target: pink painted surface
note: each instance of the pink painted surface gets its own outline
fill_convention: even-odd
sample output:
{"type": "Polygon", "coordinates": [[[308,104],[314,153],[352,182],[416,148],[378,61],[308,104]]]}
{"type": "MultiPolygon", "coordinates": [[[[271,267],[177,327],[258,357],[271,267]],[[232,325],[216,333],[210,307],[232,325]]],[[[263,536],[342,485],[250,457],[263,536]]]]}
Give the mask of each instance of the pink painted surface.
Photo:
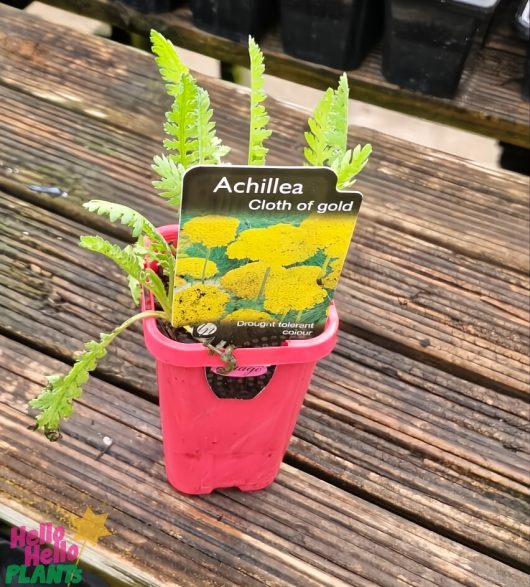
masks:
{"type": "MultiPolygon", "coordinates": [[[[144,320],[144,335],[147,348],[156,357],[165,462],[168,481],[181,492],[193,494],[204,494],[221,487],[237,487],[244,491],[261,489],[274,482],[298,417],[316,362],[331,352],[335,344],[338,322],[336,310],[332,305],[325,331],[317,337],[303,341],[287,341],[284,346],[243,349],[235,350],[238,366],[278,365],[270,382],[258,396],[249,400],[219,398],[210,390],[203,368],[223,366],[218,357],[210,355],[201,344],[183,344],[169,339],[160,332],[154,319],[144,320]]],[[[176,226],[160,227],[160,232],[168,241],[177,240],[176,226]]],[[[153,307],[152,297],[144,296],[141,307],[148,309],[153,307]]]]}

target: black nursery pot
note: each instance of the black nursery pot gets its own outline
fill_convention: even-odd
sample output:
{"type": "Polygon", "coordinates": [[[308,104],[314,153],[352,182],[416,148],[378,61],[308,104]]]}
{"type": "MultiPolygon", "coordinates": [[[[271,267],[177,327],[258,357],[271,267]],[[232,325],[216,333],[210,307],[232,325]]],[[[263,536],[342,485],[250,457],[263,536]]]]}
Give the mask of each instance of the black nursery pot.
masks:
{"type": "Polygon", "coordinates": [[[342,70],[358,68],[370,48],[382,36],[384,21],[384,0],[281,0],[281,28],[284,51],[288,54],[298,58],[342,70]]]}
{"type": "Polygon", "coordinates": [[[441,97],[453,97],[456,92],[466,61],[474,44],[478,44],[482,41],[493,13],[500,0],[386,0],[386,21],[383,63],[383,74],[386,79],[402,87],[441,97]]]}
{"type": "Polygon", "coordinates": [[[193,16],[193,21],[196,26],[211,33],[237,41],[247,41],[248,36],[252,35],[258,41],[268,27],[277,19],[278,11],[277,0],[190,0],[190,6],[193,16]]]}
{"type": "Polygon", "coordinates": [[[168,12],[174,9],[180,2],[179,0],[120,0],[126,5],[143,13],[159,13],[168,12]]]}

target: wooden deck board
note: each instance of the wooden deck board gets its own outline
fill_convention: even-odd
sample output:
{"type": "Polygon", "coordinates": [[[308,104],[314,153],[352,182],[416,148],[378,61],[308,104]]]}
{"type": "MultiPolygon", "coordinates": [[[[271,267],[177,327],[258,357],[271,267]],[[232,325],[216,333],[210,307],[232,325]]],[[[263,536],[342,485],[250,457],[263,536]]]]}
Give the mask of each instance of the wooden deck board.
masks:
{"type": "MultiPolygon", "coordinates": [[[[335,354],[319,366],[288,457],[295,461],[390,506],[395,506],[426,524],[450,530],[463,541],[473,541],[503,557],[526,564],[530,528],[524,518],[529,514],[523,500],[530,494],[528,468],[529,416],[526,402],[465,381],[437,369],[396,354],[344,333],[335,354]],[[418,374],[431,383],[423,383],[418,374]]],[[[5,275],[0,290],[6,302],[6,312],[1,324],[2,331],[69,362],[85,341],[116,325],[133,312],[124,281],[109,261],[76,247],[77,235],[84,227],[35,206],[2,194],[0,205],[5,224],[3,244],[15,276],[5,275]]],[[[154,400],[157,394],[152,361],[143,347],[139,327],[125,334],[98,369],[98,374],[154,400]]],[[[341,290],[351,301],[362,284],[341,290]]],[[[338,310],[350,308],[344,301],[338,310]]]]}
{"type": "Polygon", "coordinates": [[[105,547],[128,559],[133,567],[140,565],[163,579],[191,585],[199,578],[214,585],[248,585],[264,583],[268,585],[381,585],[393,587],[397,584],[423,586],[435,585],[506,586],[523,580],[524,575],[495,560],[450,541],[367,502],[284,464],[278,482],[266,492],[245,494],[228,490],[201,498],[185,497],[171,490],[164,482],[157,407],[95,378],[89,384],[76,420],[66,424],[64,441],[50,445],[44,438],[25,429],[31,419],[25,414],[25,401],[35,393],[44,372],[63,370],[65,366],[48,357],[8,339],[1,340],[0,368],[5,385],[1,394],[2,445],[6,448],[0,493],[32,506],[55,521],[65,522],[87,505],[109,514],[108,524],[114,535],[104,539],[105,547]],[[96,461],[105,434],[115,439],[109,452],[96,461]],[[113,397],[113,414],[104,415],[103,397],[113,397]]]}
{"type": "MultiPolygon", "coordinates": [[[[46,156],[40,165],[30,159],[30,144],[27,161],[14,161],[9,152],[2,153],[3,175],[9,175],[5,168],[18,169],[20,181],[44,180],[62,181],[64,189],[72,191],[72,196],[81,199],[91,192],[98,173],[109,175],[108,162],[119,160],[121,174],[110,175],[111,191],[124,192],[119,180],[127,185],[133,199],[149,191],[149,165],[152,155],[160,151],[162,116],[170,101],[165,95],[152,56],[138,51],[131,60],[128,48],[114,44],[111,53],[105,40],[70,32],[66,38],[60,27],[51,27],[37,19],[24,18],[24,27],[17,26],[23,16],[13,10],[0,8],[6,11],[0,25],[0,35],[19,29],[15,35],[6,36],[0,44],[0,55],[5,55],[5,65],[0,72],[0,81],[6,88],[2,98],[6,105],[6,116],[18,141],[27,141],[27,126],[34,128],[42,151],[61,155],[68,163],[69,178],[57,177],[57,160],[46,156]],[[84,114],[84,136],[77,136],[73,129],[79,126],[79,118],[67,112],[84,114]],[[27,95],[20,105],[20,91],[27,95]],[[91,165],[92,175],[87,174],[86,165],[91,165]],[[142,141],[137,135],[146,136],[150,141],[142,141]]],[[[481,255],[501,263],[509,263],[523,271],[529,269],[521,231],[527,230],[528,209],[525,179],[491,171],[487,176],[480,167],[397,139],[364,129],[354,129],[351,142],[372,141],[375,148],[373,162],[363,175],[362,188],[370,202],[369,209],[387,222],[465,253],[481,255]],[[476,221],[472,227],[466,222],[471,212],[476,221]],[[492,216],[496,217],[496,229],[492,232],[490,222],[492,216]],[[503,239],[501,248],[495,238],[497,234],[503,239]]],[[[248,105],[246,89],[199,77],[211,95],[220,134],[233,149],[232,162],[244,162],[247,138],[246,124],[248,105]]],[[[268,105],[275,133],[270,142],[270,164],[301,163],[306,115],[269,99],[268,105]]]]}
{"type": "MultiPolygon", "coordinates": [[[[503,222],[506,228],[492,230],[491,224],[474,228],[475,235],[468,235],[470,255],[464,256],[456,233],[442,244],[419,238],[423,225],[439,225],[438,231],[447,233],[455,215],[463,214],[449,210],[442,217],[444,208],[434,193],[427,208],[416,202],[416,191],[408,204],[407,228],[399,227],[401,217],[405,216],[396,205],[395,186],[389,184],[376,190],[370,182],[371,170],[366,175],[365,207],[337,299],[342,303],[342,318],[351,328],[367,331],[417,356],[423,356],[450,369],[457,369],[480,382],[491,382],[513,393],[524,393],[528,388],[527,328],[529,279],[520,272],[528,261],[524,236],[528,230],[528,212],[524,210],[524,181],[515,179],[512,185],[503,177],[474,168],[476,180],[468,179],[470,185],[462,190],[462,208],[475,217],[480,215],[475,209],[477,202],[492,209],[487,217],[496,216],[496,228],[503,222]],[[484,185],[490,180],[493,185],[498,177],[504,179],[497,194],[484,185]],[[484,247],[491,247],[493,256],[487,264],[482,252],[484,247]],[[507,194],[509,204],[501,211],[500,194],[507,194]],[[386,206],[392,206],[396,213],[386,213],[386,206]],[[498,235],[495,240],[488,237],[493,232],[498,235]]],[[[46,152],[28,141],[35,128],[30,122],[16,137],[17,129],[10,128],[4,147],[0,146],[0,157],[17,157],[10,165],[18,165],[18,173],[9,175],[9,185],[24,187],[27,182],[59,185],[70,194],[65,199],[23,192],[24,197],[89,224],[104,227],[95,217],[83,211],[80,204],[92,197],[106,198],[139,208],[159,225],[176,221],[175,215],[148,186],[149,155],[127,155],[132,162],[128,181],[120,181],[121,155],[112,153],[102,155],[92,149],[80,149],[75,143],[86,138],[76,135],[75,126],[94,122],[82,122],[75,113],[70,128],[52,118],[58,107],[44,103],[43,108],[50,109],[50,127],[42,133],[48,136],[60,125],[61,145],[50,147],[49,163],[55,167],[53,174],[41,174],[38,170],[47,160],[46,152]],[[20,153],[23,143],[29,144],[27,154],[20,153]]],[[[129,141],[135,141],[140,154],[142,141],[132,135],[111,136],[111,129],[95,121],[106,133],[99,140],[109,139],[108,146],[120,145],[124,157],[129,141]]],[[[10,102],[18,111],[12,119],[24,119],[20,104],[14,94],[10,102]]],[[[43,102],[35,100],[31,111],[41,108],[43,102]]],[[[33,222],[41,223],[40,212],[35,212],[33,222]]],[[[413,164],[418,168],[420,157],[418,153],[413,164]]],[[[143,153],[149,153],[149,146],[144,142],[143,153]]],[[[374,165],[378,171],[382,168],[376,158],[374,165]]],[[[408,187],[415,184],[415,178],[409,180],[408,187]]],[[[386,153],[385,147],[380,145],[380,153],[386,153]]],[[[87,230],[80,227],[78,235],[87,230]]]]}
{"type": "MultiPolygon", "coordinates": [[[[163,469],[154,372],[137,326],[124,335],[95,373],[75,416],[66,424],[63,442],[53,445],[27,430],[26,399],[35,395],[49,372],[64,371],[84,342],[117,325],[134,311],[124,280],[109,261],[77,248],[78,235],[99,231],[123,242],[128,232],[86,212],[80,204],[97,196],[136,206],[159,225],[178,220],[151,188],[150,158],[160,150],[160,126],[167,101],[150,56],[57,27],[0,6],[0,196],[0,294],[4,302],[0,335],[0,444],[8,457],[0,465],[0,493],[10,507],[64,522],[87,505],[108,513],[114,534],[100,549],[161,581],[185,585],[317,585],[481,587],[522,585],[526,577],[516,569],[530,570],[529,476],[530,420],[528,401],[528,181],[513,174],[483,170],[476,165],[364,129],[351,128],[352,141],[372,141],[376,153],[358,185],[367,198],[337,297],[343,327],[335,353],[318,366],[279,479],[269,490],[252,495],[226,490],[200,499],[178,495],[166,483],[163,469]],[[69,195],[55,198],[28,190],[28,184],[56,185],[69,195]],[[105,434],[115,440],[108,453],[99,458],[105,434]]],[[[221,82],[200,78],[213,97],[220,135],[233,147],[232,162],[244,161],[248,92],[221,82]]],[[[274,131],[270,163],[299,163],[306,114],[270,100],[274,131]]]]}
{"type": "MultiPolygon", "coordinates": [[[[517,49],[519,42],[513,36],[509,43],[504,14],[499,24],[494,24],[492,38],[504,38],[504,43],[491,42],[479,52],[475,61],[468,65],[456,97],[452,100],[440,99],[401,89],[383,79],[381,72],[381,43],[372,51],[360,69],[348,72],[352,98],[481,133],[529,148],[529,104],[521,98],[521,81],[523,74],[524,55],[517,49]]],[[[89,2],[76,0],[47,0],[51,4],[108,22],[120,28],[147,36],[151,28],[156,28],[170,37],[176,44],[230,63],[247,64],[246,48],[242,45],[210,34],[197,28],[192,24],[190,11],[186,6],[171,13],[143,15],[115,0],[93,0],[89,2]]],[[[261,42],[268,64],[268,70],[271,74],[321,89],[333,83],[339,72],[330,68],[290,57],[284,54],[277,30],[271,31],[261,42]]],[[[516,0],[509,0],[505,9],[506,14],[515,9],[516,0]]]]}

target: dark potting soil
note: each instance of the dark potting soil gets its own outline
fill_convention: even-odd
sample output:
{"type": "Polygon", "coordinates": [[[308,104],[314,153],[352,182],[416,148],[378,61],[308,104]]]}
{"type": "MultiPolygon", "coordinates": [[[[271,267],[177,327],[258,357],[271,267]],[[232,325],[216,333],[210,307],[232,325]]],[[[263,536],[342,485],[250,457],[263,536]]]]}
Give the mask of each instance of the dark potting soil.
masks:
{"type": "MultiPolygon", "coordinates": [[[[235,377],[228,374],[224,375],[214,372],[210,367],[205,367],[205,375],[209,386],[216,396],[223,399],[251,399],[257,396],[266,386],[273,376],[276,366],[272,365],[267,367],[266,372],[258,376],[235,377]]],[[[252,348],[270,346],[280,346],[287,338],[286,336],[266,335],[259,333],[259,335],[238,340],[236,348],[252,348]]],[[[175,328],[165,320],[157,319],[157,326],[161,333],[168,338],[180,343],[189,344],[199,342],[188,332],[182,328],[175,328]]],[[[167,288],[167,278],[159,272],[159,275],[167,288]]],[[[160,306],[155,302],[155,309],[160,310],[160,306]]]]}
{"type": "MultiPolygon", "coordinates": [[[[205,367],[205,375],[209,386],[216,396],[223,399],[251,399],[255,397],[264,389],[271,379],[274,373],[276,365],[269,366],[264,374],[258,376],[236,377],[228,375],[224,375],[214,372],[210,367],[205,367]]],[[[180,343],[198,343],[187,331],[182,328],[175,328],[167,322],[163,320],[157,320],[157,325],[161,333],[170,339],[180,343]]],[[[279,346],[283,341],[277,336],[275,340],[269,340],[274,337],[261,336],[250,340],[245,341],[239,348],[245,348],[269,346],[279,346]]]]}

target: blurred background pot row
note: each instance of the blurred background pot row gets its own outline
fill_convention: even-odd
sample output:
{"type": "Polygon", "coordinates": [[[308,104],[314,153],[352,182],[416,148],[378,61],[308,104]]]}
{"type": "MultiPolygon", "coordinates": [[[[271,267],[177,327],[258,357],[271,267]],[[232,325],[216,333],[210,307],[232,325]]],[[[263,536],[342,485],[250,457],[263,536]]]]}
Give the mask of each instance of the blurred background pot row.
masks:
{"type": "MultiPolygon", "coordinates": [[[[294,57],[340,70],[350,70],[359,67],[371,49],[383,39],[383,74],[386,79],[404,88],[442,97],[454,97],[465,66],[473,57],[485,38],[493,15],[501,0],[188,0],[194,23],[197,27],[217,35],[245,43],[249,33],[259,41],[270,28],[279,27],[284,52],[294,57]]],[[[166,12],[186,2],[175,0],[127,0],[126,3],[142,12],[166,12]]],[[[523,39],[529,39],[529,1],[525,0],[514,6],[513,32],[523,39]]],[[[528,64],[527,60],[523,93],[528,99],[528,64]]]]}

